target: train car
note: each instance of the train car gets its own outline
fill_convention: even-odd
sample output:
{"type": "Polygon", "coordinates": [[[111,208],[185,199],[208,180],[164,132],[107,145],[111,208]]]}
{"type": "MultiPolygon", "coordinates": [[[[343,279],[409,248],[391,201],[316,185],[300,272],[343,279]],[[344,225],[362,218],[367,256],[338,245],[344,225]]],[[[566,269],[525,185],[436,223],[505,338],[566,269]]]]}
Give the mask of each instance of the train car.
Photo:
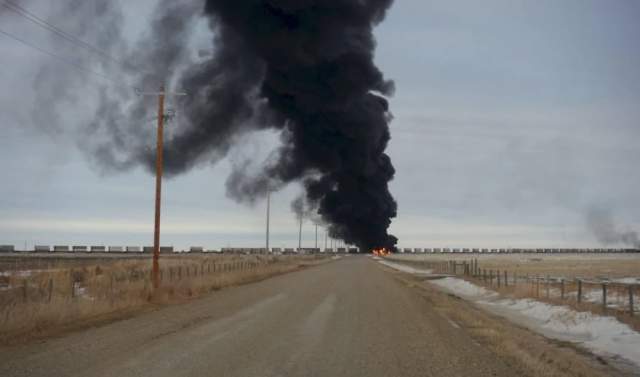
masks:
{"type": "Polygon", "coordinates": [[[81,246],[75,245],[70,249],[75,253],[84,253],[89,252],[89,250],[87,246],[81,246]]]}
{"type": "Polygon", "coordinates": [[[174,251],[174,247],[172,246],[160,246],[160,253],[173,253],[174,251]]]}
{"type": "Polygon", "coordinates": [[[53,247],[53,251],[56,252],[69,252],[70,250],[69,246],[63,245],[54,245],[53,247]]]}
{"type": "Polygon", "coordinates": [[[124,248],[121,246],[108,246],[108,252],[111,253],[120,253],[124,252],[124,248]]]}
{"type": "Polygon", "coordinates": [[[101,246],[93,245],[95,246],[90,246],[90,252],[95,253],[102,253],[106,252],[106,248],[105,246],[101,246]]]}
{"type": "Polygon", "coordinates": [[[35,245],[34,248],[34,252],[51,252],[51,250],[50,246],[46,245],[35,245]]]}
{"type": "Polygon", "coordinates": [[[198,246],[192,246],[189,248],[189,252],[192,253],[203,253],[204,251],[204,247],[198,246]]]}
{"type": "Polygon", "coordinates": [[[142,252],[142,249],[138,246],[126,246],[125,248],[125,252],[130,253],[138,253],[142,252]]]}
{"type": "Polygon", "coordinates": [[[15,250],[15,249],[14,245],[0,245],[0,252],[14,252],[15,250]]]}

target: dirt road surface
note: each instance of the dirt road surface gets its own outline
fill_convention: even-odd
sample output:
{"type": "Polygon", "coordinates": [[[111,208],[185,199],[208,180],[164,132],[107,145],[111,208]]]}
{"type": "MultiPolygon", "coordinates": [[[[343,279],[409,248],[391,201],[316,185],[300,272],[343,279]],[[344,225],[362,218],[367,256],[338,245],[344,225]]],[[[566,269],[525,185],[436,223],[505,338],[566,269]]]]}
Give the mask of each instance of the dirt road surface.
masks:
{"type": "Polygon", "coordinates": [[[363,376],[520,376],[520,366],[477,342],[468,332],[434,309],[426,299],[368,257],[351,256],[321,266],[273,278],[262,282],[223,290],[185,304],[172,306],[99,327],[76,332],[54,339],[0,349],[0,376],[118,376],[167,376],[363,376]]]}

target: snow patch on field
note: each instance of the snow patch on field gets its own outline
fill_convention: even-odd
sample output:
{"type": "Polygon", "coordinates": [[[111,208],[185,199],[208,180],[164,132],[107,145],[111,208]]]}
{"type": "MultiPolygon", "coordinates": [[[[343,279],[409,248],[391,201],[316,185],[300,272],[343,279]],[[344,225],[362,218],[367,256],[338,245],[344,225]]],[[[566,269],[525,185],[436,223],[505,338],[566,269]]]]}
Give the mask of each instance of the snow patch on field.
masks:
{"type": "Polygon", "coordinates": [[[493,297],[499,295],[495,292],[461,279],[450,277],[446,277],[441,279],[431,281],[432,284],[439,286],[462,297],[471,299],[480,297],[485,298],[493,297]]]}
{"type": "Polygon", "coordinates": [[[475,302],[493,312],[550,337],[573,342],[584,346],[599,355],[605,356],[616,360],[634,364],[636,368],[640,368],[640,334],[625,324],[618,321],[613,317],[596,315],[589,312],[578,312],[566,306],[553,305],[530,299],[510,299],[500,298],[497,293],[478,286],[462,279],[450,277],[429,282],[445,290],[475,302]]]}
{"type": "Polygon", "coordinates": [[[625,277],[623,278],[618,278],[610,279],[611,281],[616,283],[631,284],[640,284],[640,278],[636,277],[625,277]]]}
{"type": "Polygon", "coordinates": [[[427,269],[419,269],[409,266],[397,263],[390,262],[385,260],[379,260],[379,264],[380,263],[386,266],[403,272],[414,274],[431,274],[433,270],[427,269]]]}

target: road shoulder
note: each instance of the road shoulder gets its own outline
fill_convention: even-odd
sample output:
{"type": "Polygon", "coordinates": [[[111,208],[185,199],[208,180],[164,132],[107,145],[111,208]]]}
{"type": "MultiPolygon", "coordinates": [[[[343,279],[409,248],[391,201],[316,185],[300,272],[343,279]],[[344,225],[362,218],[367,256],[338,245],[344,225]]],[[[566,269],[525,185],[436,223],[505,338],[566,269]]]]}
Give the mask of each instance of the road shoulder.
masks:
{"type": "Polygon", "coordinates": [[[465,332],[481,346],[485,347],[510,364],[517,365],[532,376],[629,376],[630,374],[615,369],[603,359],[569,343],[549,339],[510,322],[502,317],[492,314],[457,296],[440,290],[427,282],[425,278],[402,272],[377,264],[381,268],[415,292],[421,297],[453,327],[465,332]]]}

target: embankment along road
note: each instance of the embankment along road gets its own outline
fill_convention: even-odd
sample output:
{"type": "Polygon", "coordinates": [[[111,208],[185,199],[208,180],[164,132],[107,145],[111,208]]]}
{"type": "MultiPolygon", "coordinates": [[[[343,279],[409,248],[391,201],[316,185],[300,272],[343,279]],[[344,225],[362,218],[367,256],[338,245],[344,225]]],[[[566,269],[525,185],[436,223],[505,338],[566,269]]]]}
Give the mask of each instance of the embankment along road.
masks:
{"type": "Polygon", "coordinates": [[[98,327],[75,332],[53,339],[0,349],[0,376],[158,376],[373,376],[510,376],[526,374],[531,368],[476,341],[471,334],[435,309],[429,294],[438,294],[450,301],[460,301],[438,293],[420,292],[394,273],[365,256],[350,256],[328,264],[272,278],[262,282],[226,289],[184,304],[170,306],[98,327]]]}

